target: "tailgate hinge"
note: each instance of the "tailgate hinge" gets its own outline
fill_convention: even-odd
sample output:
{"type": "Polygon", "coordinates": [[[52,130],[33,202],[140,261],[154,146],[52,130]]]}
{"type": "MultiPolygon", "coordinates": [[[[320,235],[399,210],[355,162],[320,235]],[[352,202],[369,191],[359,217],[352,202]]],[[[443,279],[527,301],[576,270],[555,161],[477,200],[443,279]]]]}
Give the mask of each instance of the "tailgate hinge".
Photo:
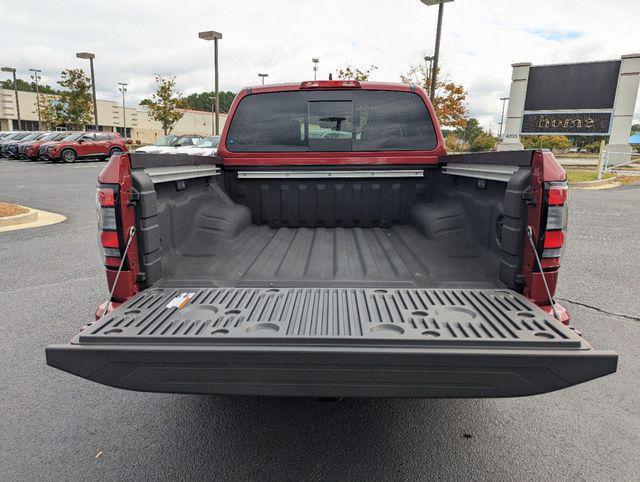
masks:
{"type": "Polygon", "coordinates": [[[140,194],[137,190],[133,189],[132,188],[129,194],[129,198],[127,204],[130,206],[135,206],[140,200],[140,194]]]}

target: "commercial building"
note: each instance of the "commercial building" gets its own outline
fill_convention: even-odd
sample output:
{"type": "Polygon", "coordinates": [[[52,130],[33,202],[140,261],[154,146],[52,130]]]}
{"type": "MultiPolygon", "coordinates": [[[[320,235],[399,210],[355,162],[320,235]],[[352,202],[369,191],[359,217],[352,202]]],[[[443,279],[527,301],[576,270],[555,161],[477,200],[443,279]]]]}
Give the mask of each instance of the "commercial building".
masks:
{"type": "MultiPolygon", "coordinates": [[[[127,106],[124,114],[122,104],[114,101],[97,100],[97,105],[99,125],[99,130],[110,131],[115,131],[123,134],[124,124],[123,120],[126,114],[127,137],[144,144],[152,143],[164,134],[160,124],[149,117],[148,111],[144,105],[133,108],[127,106]]],[[[173,129],[172,134],[188,134],[211,135],[212,131],[212,114],[207,112],[182,109],[183,116],[173,129]]],[[[18,130],[17,112],[14,90],[0,89],[0,131],[18,130]]],[[[18,91],[18,97],[23,130],[38,130],[37,95],[33,92],[18,91]]],[[[220,130],[224,125],[226,118],[226,114],[220,114],[220,130]]]]}

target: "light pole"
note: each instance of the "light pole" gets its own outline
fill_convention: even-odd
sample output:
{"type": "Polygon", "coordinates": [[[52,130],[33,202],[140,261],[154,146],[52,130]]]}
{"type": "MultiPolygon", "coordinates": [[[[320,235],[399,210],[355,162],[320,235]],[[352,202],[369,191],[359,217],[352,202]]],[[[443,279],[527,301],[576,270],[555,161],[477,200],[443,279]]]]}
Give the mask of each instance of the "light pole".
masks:
{"type": "Polygon", "coordinates": [[[505,104],[508,99],[509,101],[509,97],[501,97],[500,99],[502,102],[502,108],[500,124],[499,135],[499,139],[502,140],[502,134],[503,128],[504,116],[505,104]]]}
{"type": "Polygon", "coordinates": [[[127,91],[126,87],[129,84],[125,83],[120,83],[119,81],[118,85],[120,85],[119,89],[122,93],[122,101],[123,123],[123,136],[126,142],[127,136],[126,117],[125,98],[125,94],[127,91]]]}
{"type": "Polygon", "coordinates": [[[427,63],[428,61],[428,68],[427,75],[428,73],[428,78],[431,79],[432,74],[432,70],[433,56],[425,56],[424,59],[427,63]]]}
{"type": "Polygon", "coordinates": [[[15,96],[18,125],[18,130],[22,130],[19,102],[18,93],[17,81],[16,76],[16,69],[9,67],[2,67],[1,70],[3,72],[11,72],[13,77],[14,92],[15,96]]]}
{"type": "Polygon", "coordinates": [[[263,86],[265,83],[265,78],[269,76],[268,75],[267,73],[258,73],[258,75],[261,79],[262,83],[263,86]]]}
{"type": "Polygon", "coordinates": [[[76,53],[76,57],[82,59],[89,59],[90,61],[91,80],[92,86],[93,103],[94,111],[95,130],[97,131],[99,130],[98,123],[97,107],[96,92],[95,82],[94,67],[94,62],[95,54],[87,52],[79,52],[81,53],[76,53]]]}
{"type": "Polygon", "coordinates": [[[318,68],[319,58],[312,58],[312,61],[314,65],[313,67],[314,75],[314,82],[317,78],[317,74],[318,68]]]}
{"type": "Polygon", "coordinates": [[[444,8],[444,3],[450,2],[454,0],[420,0],[423,4],[430,6],[438,4],[439,8],[438,13],[437,28],[434,54],[431,80],[430,99],[433,103],[435,96],[439,56],[440,40],[441,36],[442,20],[444,8]]]}
{"type": "Polygon", "coordinates": [[[214,134],[219,136],[219,94],[218,63],[218,40],[222,39],[222,34],[214,31],[205,31],[198,34],[199,38],[209,41],[214,40],[214,79],[215,89],[214,116],[215,123],[214,134]]]}
{"type": "Polygon", "coordinates": [[[34,73],[31,76],[35,83],[36,91],[36,101],[38,118],[38,129],[40,129],[41,121],[41,119],[40,102],[37,101],[39,98],[39,86],[38,82],[41,78],[39,74],[42,72],[40,69],[30,69],[28,70],[34,73]]]}

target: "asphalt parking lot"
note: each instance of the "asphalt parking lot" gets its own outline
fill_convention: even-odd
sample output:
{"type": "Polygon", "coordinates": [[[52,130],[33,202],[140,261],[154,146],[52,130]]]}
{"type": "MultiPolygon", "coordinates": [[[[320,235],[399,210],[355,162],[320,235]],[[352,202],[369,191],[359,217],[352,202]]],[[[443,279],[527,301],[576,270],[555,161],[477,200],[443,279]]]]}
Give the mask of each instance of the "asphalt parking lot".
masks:
{"type": "Polygon", "coordinates": [[[519,399],[459,400],[346,400],[331,403],[313,400],[151,394],[128,392],[99,385],[50,368],[45,364],[44,346],[64,342],[77,333],[107,294],[97,243],[94,201],[96,177],[105,162],[80,162],[72,165],[0,160],[0,198],[66,215],[66,222],[48,227],[0,233],[0,323],[2,329],[0,384],[0,472],[3,480],[118,479],[218,479],[222,480],[315,479],[367,480],[376,479],[544,479],[637,480],[640,475],[640,304],[637,290],[640,285],[640,186],[571,192],[570,232],[557,295],[572,312],[573,323],[595,347],[615,350],[621,355],[618,374],[554,393],[519,399]]]}

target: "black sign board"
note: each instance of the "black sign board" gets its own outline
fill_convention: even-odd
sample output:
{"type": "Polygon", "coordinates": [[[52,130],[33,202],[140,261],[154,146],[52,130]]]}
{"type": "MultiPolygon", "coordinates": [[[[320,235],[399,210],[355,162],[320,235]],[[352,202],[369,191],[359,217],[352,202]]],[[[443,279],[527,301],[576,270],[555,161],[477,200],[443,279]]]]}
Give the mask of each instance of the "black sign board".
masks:
{"type": "Polygon", "coordinates": [[[613,108],[621,60],[537,66],[530,67],[524,111],[611,109],[613,108]]]}
{"type": "Polygon", "coordinates": [[[610,129],[611,113],[607,112],[583,113],[525,113],[523,116],[521,134],[559,134],[582,135],[608,135],[610,129]]]}

